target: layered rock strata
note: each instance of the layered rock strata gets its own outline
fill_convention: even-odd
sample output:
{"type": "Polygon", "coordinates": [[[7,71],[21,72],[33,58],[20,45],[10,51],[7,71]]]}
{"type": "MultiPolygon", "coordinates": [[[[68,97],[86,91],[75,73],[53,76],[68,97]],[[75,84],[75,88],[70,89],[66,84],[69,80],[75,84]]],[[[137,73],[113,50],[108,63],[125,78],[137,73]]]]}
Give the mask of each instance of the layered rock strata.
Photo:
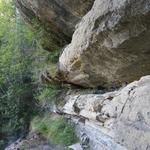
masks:
{"type": "Polygon", "coordinates": [[[150,149],[150,107],[149,109],[150,103],[150,76],[146,76],[137,81],[136,81],[119,90],[103,94],[74,95],[66,96],[66,103],[63,108],[64,113],[73,117],[78,118],[78,124],[77,122],[78,132],[81,128],[89,137],[91,142],[91,150],[105,150],[103,149],[112,150],[117,149],[122,150],[120,149],[137,150],[146,150],[150,149]],[[120,145],[121,147],[117,147],[120,145]]]}

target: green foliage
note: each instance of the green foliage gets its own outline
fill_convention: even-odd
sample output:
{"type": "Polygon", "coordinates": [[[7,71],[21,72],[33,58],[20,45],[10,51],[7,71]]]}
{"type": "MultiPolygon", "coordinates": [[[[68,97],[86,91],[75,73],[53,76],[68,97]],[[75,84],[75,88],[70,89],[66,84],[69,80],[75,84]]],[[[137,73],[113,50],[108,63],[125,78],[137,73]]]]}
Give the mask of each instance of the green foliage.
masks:
{"type": "Polygon", "coordinates": [[[44,135],[48,140],[54,144],[59,144],[63,145],[68,146],[77,142],[78,142],[78,139],[75,134],[74,129],[71,125],[67,123],[63,117],[60,117],[47,115],[43,118],[39,117],[34,118],[31,124],[32,131],[35,131],[40,133],[44,135]]]}
{"type": "Polygon", "coordinates": [[[33,41],[31,32],[16,13],[15,8],[11,0],[0,0],[0,142],[0,150],[6,144],[10,141],[14,141],[14,140],[27,132],[30,122],[31,117],[33,113],[34,103],[33,99],[34,99],[33,95],[34,91],[32,80],[31,78],[32,74],[31,69],[32,71],[32,53],[28,51],[32,48],[32,41],[33,41]]]}
{"type": "MultiPolygon", "coordinates": [[[[44,33],[45,31],[39,27],[39,32],[36,34],[30,30],[28,26],[22,21],[13,3],[13,0],[0,0],[0,149],[4,148],[5,144],[12,142],[19,137],[28,132],[30,121],[35,112],[35,103],[36,103],[34,95],[36,93],[36,99],[43,102],[48,102],[54,100],[59,91],[59,88],[51,86],[44,85],[39,82],[39,76],[43,71],[47,70],[53,74],[50,75],[55,76],[56,68],[56,63],[58,59],[59,53],[59,49],[56,45],[52,45],[53,52],[48,53],[48,52],[43,50],[42,45],[48,38],[43,38],[44,33]]],[[[66,134],[69,132],[73,134],[70,128],[65,130],[62,134],[66,134]]],[[[60,138],[55,140],[61,143],[60,138]]],[[[49,39],[49,42],[51,45],[53,41],[49,39]]],[[[54,122],[58,123],[59,126],[59,122],[54,122]]],[[[57,137],[61,137],[60,135],[57,137]]]]}
{"type": "Polygon", "coordinates": [[[38,93],[36,97],[39,101],[41,104],[46,104],[47,103],[54,102],[56,100],[57,94],[58,94],[60,90],[58,89],[56,88],[58,87],[52,86],[49,85],[49,86],[46,85],[41,88],[41,89],[38,93]]]}
{"type": "Polygon", "coordinates": [[[39,76],[43,74],[45,72],[49,72],[49,73],[51,77],[55,77],[57,69],[55,64],[52,59],[54,59],[55,56],[51,53],[49,53],[46,51],[42,50],[39,47],[39,51],[37,48],[36,51],[34,53],[34,57],[36,57],[35,61],[33,62],[34,68],[34,72],[33,79],[35,82],[37,86],[37,90],[35,96],[35,97],[42,105],[48,103],[50,103],[56,101],[56,98],[58,94],[59,94],[61,90],[59,86],[55,85],[46,84],[41,82],[41,77],[39,80],[39,76]]]}
{"type": "Polygon", "coordinates": [[[51,77],[55,77],[57,70],[57,64],[60,52],[60,50],[58,50],[58,46],[55,50],[54,48],[53,51],[49,52],[43,49],[43,48],[41,45],[41,41],[43,34],[43,28],[42,30],[39,24],[38,24],[40,32],[36,33],[36,49],[34,49],[34,57],[35,59],[33,63],[34,67],[34,72],[33,79],[36,83],[38,87],[35,95],[36,99],[41,103],[39,104],[44,104],[48,103],[53,102],[55,101],[57,96],[60,92],[60,87],[56,85],[48,85],[41,82],[41,79],[39,79],[39,75],[45,73],[43,72],[48,72],[51,77]],[[38,38],[41,37],[41,39],[38,38]]]}
{"type": "Polygon", "coordinates": [[[47,62],[52,62],[50,63],[56,64],[57,63],[59,58],[60,52],[59,50],[56,50],[48,54],[46,58],[47,60],[47,62]]]}

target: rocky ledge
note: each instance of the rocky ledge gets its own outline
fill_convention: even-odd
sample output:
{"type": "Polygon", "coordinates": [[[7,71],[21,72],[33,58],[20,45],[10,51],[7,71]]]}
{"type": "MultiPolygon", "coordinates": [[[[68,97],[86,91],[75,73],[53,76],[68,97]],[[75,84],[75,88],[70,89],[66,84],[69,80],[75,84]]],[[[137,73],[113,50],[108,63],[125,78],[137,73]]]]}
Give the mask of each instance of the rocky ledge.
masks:
{"type": "Polygon", "coordinates": [[[150,103],[150,76],[146,76],[137,81],[136,81],[119,90],[113,92],[109,92],[104,94],[99,94],[77,95],[68,95],[66,98],[66,103],[63,108],[64,113],[71,116],[76,123],[77,133],[82,137],[84,132],[89,139],[90,150],[126,150],[124,149],[133,150],[150,150],[150,141],[149,143],[150,135],[150,107],[149,109],[150,103]]]}
{"type": "MultiPolygon", "coordinates": [[[[138,81],[133,82],[126,86],[118,90],[112,92],[108,92],[103,94],[75,94],[67,95],[65,98],[66,104],[65,102],[64,106],[59,107],[59,111],[67,117],[75,126],[76,132],[81,141],[80,144],[76,144],[69,147],[74,150],[111,150],[150,150],[150,108],[149,110],[150,102],[150,76],[144,76],[138,81]]],[[[32,150],[52,150],[65,150],[66,148],[61,147],[50,144],[44,137],[39,134],[35,133],[31,133],[27,138],[23,140],[19,140],[13,144],[9,146],[6,150],[15,150],[19,148],[24,148],[32,150]]]]}

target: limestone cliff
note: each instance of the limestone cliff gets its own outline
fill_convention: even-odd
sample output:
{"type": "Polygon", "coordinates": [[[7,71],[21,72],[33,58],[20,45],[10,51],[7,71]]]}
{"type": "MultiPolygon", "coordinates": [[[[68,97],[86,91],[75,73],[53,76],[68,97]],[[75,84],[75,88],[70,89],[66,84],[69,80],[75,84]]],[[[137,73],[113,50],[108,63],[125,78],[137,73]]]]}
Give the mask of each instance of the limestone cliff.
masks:
{"type": "Polygon", "coordinates": [[[124,82],[130,82],[139,78],[144,75],[150,74],[150,42],[149,44],[150,36],[150,0],[96,0],[91,10],[83,17],[81,22],[77,26],[77,28],[73,35],[72,42],[65,49],[59,60],[60,69],[66,76],[66,80],[72,83],[87,87],[106,86],[115,86],[119,85],[124,82]]]}
{"type": "Polygon", "coordinates": [[[64,114],[75,122],[78,135],[82,138],[85,133],[88,138],[88,143],[91,150],[149,150],[150,148],[150,91],[150,5],[150,0],[66,0],[16,0],[16,4],[23,17],[29,22],[34,18],[38,18],[39,22],[43,25],[46,31],[50,36],[49,40],[59,47],[66,46],[58,60],[58,79],[60,74],[62,81],[88,88],[103,87],[119,87],[120,89],[111,92],[105,91],[104,94],[88,94],[85,90],[85,94],[67,94],[64,99],[65,105],[57,108],[60,114],[64,114]]]}
{"type": "Polygon", "coordinates": [[[119,90],[113,92],[109,92],[104,94],[84,94],[68,95],[66,98],[66,103],[63,108],[63,112],[70,115],[78,118],[77,125],[78,130],[79,134],[86,133],[90,140],[89,144],[90,146],[90,150],[150,150],[150,107],[149,109],[150,103],[150,76],[146,76],[137,81],[136,81],[119,90]]]}
{"type": "MultiPolygon", "coordinates": [[[[74,1],[64,0],[46,0],[42,1],[38,0],[16,0],[16,3],[23,17],[30,21],[36,17],[44,26],[49,35],[49,42],[61,47],[69,43],[72,37],[71,43],[64,50],[59,60],[59,70],[63,75],[65,81],[82,86],[89,87],[106,86],[104,87],[113,86],[119,86],[123,83],[130,82],[150,73],[150,42],[149,44],[150,36],[150,0],[124,0],[120,1],[116,0],[78,0],[74,1]]],[[[52,44],[48,45],[53,49],[52,44]]]]}

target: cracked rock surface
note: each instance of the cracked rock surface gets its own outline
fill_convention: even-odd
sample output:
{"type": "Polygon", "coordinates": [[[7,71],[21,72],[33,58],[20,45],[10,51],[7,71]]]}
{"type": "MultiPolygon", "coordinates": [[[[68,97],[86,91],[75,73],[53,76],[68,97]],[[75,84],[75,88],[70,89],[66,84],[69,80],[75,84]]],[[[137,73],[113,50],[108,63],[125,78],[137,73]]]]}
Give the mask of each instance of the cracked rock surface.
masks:
{"type": "MultiPolygon", "coordinates": [[[[63,106],[63,112],[72,116],[79,117],[79,122],[78,126],[83,129],[88,131],[85,133],[91,132],[89,135],[90,140],[94,143],[96,141],[96,136],[100,137],[105,140],[99,135],[104,134],[106,138],[106,141],[101,141],[101,145],[105,147],[104,149],[110,150],[110,146],[108,141],[112,140],[111,143],[115,145],[118,144],[124,149],[135,150],[146,150],[150,149],[150,106],[150,76],[144,76],[138,81],[133,82],[121,89],[116,91],[103,94],[99,94],[77,95],[68,95],[66,98],[67,103],[63,106]],[[90,134],[95,131],[95,135],[90,134]]],[[[102,146],[96,148],[92,146],[91,150],[103,150],[102,146]]],[[[100,144],[94,144],[98,146],[100,144]]]]}

